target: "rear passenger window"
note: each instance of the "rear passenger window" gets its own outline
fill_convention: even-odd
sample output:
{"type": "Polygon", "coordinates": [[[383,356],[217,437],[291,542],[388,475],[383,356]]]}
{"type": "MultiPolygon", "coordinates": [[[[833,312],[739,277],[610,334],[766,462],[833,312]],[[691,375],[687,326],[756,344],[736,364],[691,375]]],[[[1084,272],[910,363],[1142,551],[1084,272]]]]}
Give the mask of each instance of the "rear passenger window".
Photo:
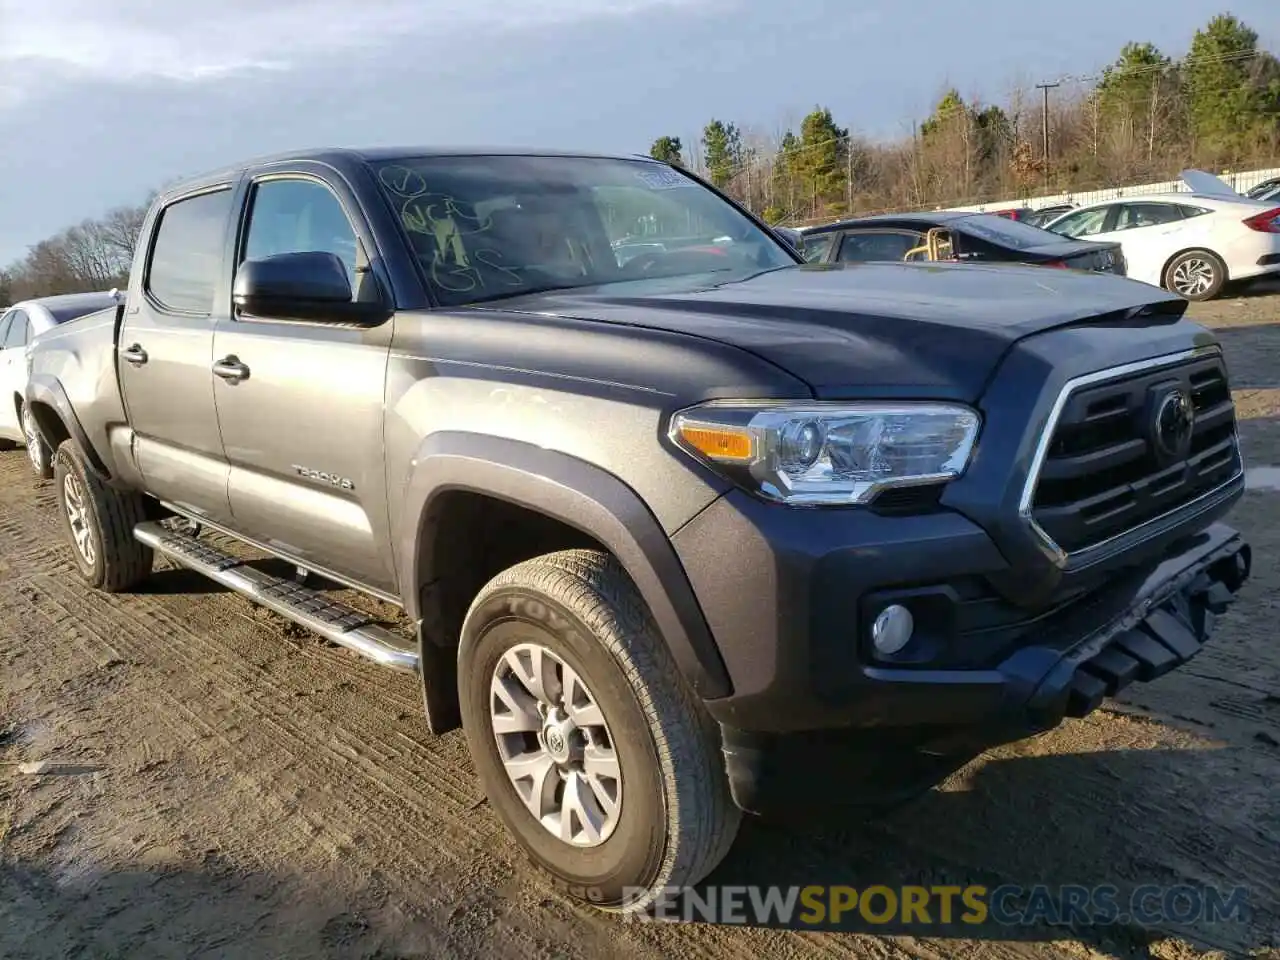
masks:
{"type": "Polygon", "coordinates": [[[179,312],[207,315],[212,312],[217,281],[221,273],[227,222],[233,194],[229,188],[177,201],[162,211],[147,272],[147,290],[162,307],[179,312]]]}
{"type": "Polygon", "coordinates": [[[1115,229],[1116,231],[1161,225],[1182,219],[1181,209],[1177,204],[1159,203],[1131,203],[1121,205],[1115,229]]]}

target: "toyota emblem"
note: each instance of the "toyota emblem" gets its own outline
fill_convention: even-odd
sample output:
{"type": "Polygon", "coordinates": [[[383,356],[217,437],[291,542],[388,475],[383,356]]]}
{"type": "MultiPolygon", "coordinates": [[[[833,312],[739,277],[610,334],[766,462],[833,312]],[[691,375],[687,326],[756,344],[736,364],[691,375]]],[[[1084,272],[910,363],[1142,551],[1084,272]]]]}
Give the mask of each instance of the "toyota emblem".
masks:
{"type": "Polygon", "coordinates": [[[1189,454],[1195,421],[1195,409],[1190,397],[1183,389],[1175,388],[1164,394],[1156,406],[1152,424],[1152,437],[1159,459],[1166,462],[1183,459],[1189,454]]]}

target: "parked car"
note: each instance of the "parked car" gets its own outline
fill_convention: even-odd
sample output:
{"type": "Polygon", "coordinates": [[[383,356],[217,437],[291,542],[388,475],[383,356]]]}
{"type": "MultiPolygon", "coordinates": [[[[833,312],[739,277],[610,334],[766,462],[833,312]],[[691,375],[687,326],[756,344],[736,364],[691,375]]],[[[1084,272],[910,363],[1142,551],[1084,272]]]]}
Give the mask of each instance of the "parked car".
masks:
{"type": "Polygon", "coordinates": [[[9,449],[20,443],[25,444],[36,476],[45,480],[52,476],[51,452],[42,442],[24,400],[27,378],[26,350],[34,337],[58,325],[115,304],[115,299],[109,291],[48,297],[19,302],[0,313],[0,450],[9,449]]]}
{"type": "Polygon", "coordinates": [[[1248,193],[1248,197],[1253,200],[1271,202],[1280,202],[1280,180],[1267,183],[1264,189],[1255,188],[1248,193]]]}
{"type": "Polygon", "coordinates": [[[1046,231],[991,214],[950,211],[931,211],[866,217],[803,229],[805,257],[809,262],[848,262],[954,260],[964,262],[1013,262],[1052,267],[1084,269],[1124,275],[1125,268],[1119,244],[1069,241],[1046,231]]]}
{"type": "Polygon", "coordinates": [[[1201,301],[1219,297],[1228,281],[1243,280],[1280,272],[1280,208],[1275,201],[1254,200],[1238,194],[1219,179],[1200,171],[1185,171],[1182,177],[1191,192],[1117,198],[1083,206],[1046,224],[1046,229],[1070,237],[1118,243],[1122,247],[1129,277],[1176,292],[1188,300],[1201,301]]]}
{"type": "Polygon", "coordinates": [[[1115,275],[944,263],[806,264],[770,228],[690,174],[646,159],[545,153],[380,149],[286,154],[175,184],[150,206],[125,304],[37,338],[26,399],[55,458],[57,507],[75,571],[93,588],[125,592],[144,581],[157,552],[385,666],[417,672],[432,732],[461,727],[492,810],[563,892],[609,910],[643,910],[671,888],[698,882],[730,849],[743,811],[781,816],[824,804],[898,804],[988,748],[1084,715],[1131,682],[1151,680],[1195,657],[1251,571],[1251,549],[1222,519],[1245,489],[1227,368],[1213,333],[1187,319],[1182,298],[1115,275]],[[642,255],[620,266],[611,254],[601,196],[667,224],[695,223],[719,245],[642,255]],[[206,529],[239,539],[313,574],[402,607],[414,635],[225,550],[206,529]]]}
{"type": "Polygon", "coordinates": [[[1040,226],[1049,219],[1073,208],[1073,204],[1057,204],[1041,208],[1026,206],[995,211],[986,211],[1003,218],[1014,220],[1033,226],[1040,226]]]}
{"type": "Polygon", "coordinates": [[[1041,227],[1048,222],[1075,208],[1073,204],[1066,203],[1037,208],[1028,208],[1016,219],[1030,226],[1041,227]]]}
{"type": "Polygon", "coordinates": [[[1265,180],[1257,184],[1248,190],[1245,195],[1251,199],[1261,200],[1270,199],[1280,195],[1280,177],[1274,177],[1265,180]]]}

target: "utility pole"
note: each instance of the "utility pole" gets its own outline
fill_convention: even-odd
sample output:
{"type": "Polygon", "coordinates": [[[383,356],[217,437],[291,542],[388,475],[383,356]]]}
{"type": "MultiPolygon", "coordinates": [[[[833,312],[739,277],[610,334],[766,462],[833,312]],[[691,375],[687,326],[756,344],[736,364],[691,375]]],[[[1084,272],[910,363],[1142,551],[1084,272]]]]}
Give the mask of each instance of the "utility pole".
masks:
{"type": "Polygon", "coordinates": [[[1035,85],[1043,94],[1042,131],[1042,142],[1045,185],[1048,186],[1050,170],[1049,157],[1049,90],[1061,86],[1059,81],[1053,82],[1043,82],[1035,85]]]}
{"type": "Polygon", "coordinates": [[[853,214],[853,164],[852,139],[851,135],[845,138],[846,160],[846,215],[851,217],[853,214]]]}

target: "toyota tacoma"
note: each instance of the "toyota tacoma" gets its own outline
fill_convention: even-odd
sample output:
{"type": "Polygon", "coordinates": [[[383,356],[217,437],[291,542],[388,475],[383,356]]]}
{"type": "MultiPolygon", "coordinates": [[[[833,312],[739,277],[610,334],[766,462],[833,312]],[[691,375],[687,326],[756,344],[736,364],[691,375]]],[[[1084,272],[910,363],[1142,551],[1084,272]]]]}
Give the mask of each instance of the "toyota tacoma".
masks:
{"type": "Polygon", "coordinates": [[[1243,469],[1226,363],[1213,334],[1185,318],[1182,298],[1120,276],[1013,265],[805,264],[785,238],[692,173],[643,158],[504,150],[334,149],[252,160],[169,188],[149,209],[122,302],[39,337],[30,352],[26,401],[55,460],[55,494],[78,571],[96,589],[127,592],[148,577],[157,553],[384,665],[418,675],[432,732],[462,727],[489,803],[525,851],[568,894],[614,910],[644,909],[665,887],[698,883],[730,849],[743,812],[776,815],[832,802],[875,810],[931,786],[979,752],[1084,715],[1131,682],[1152,680],[1194,658],[1250,572],[1250,548],[1221,520],[1243,492],[1243,469]],[[403,620],[384,623],[336,596],[340,585],[399,606],[403,620]],[[240,557],[237,540],[305,574],[281,578],[240,557]]]}

